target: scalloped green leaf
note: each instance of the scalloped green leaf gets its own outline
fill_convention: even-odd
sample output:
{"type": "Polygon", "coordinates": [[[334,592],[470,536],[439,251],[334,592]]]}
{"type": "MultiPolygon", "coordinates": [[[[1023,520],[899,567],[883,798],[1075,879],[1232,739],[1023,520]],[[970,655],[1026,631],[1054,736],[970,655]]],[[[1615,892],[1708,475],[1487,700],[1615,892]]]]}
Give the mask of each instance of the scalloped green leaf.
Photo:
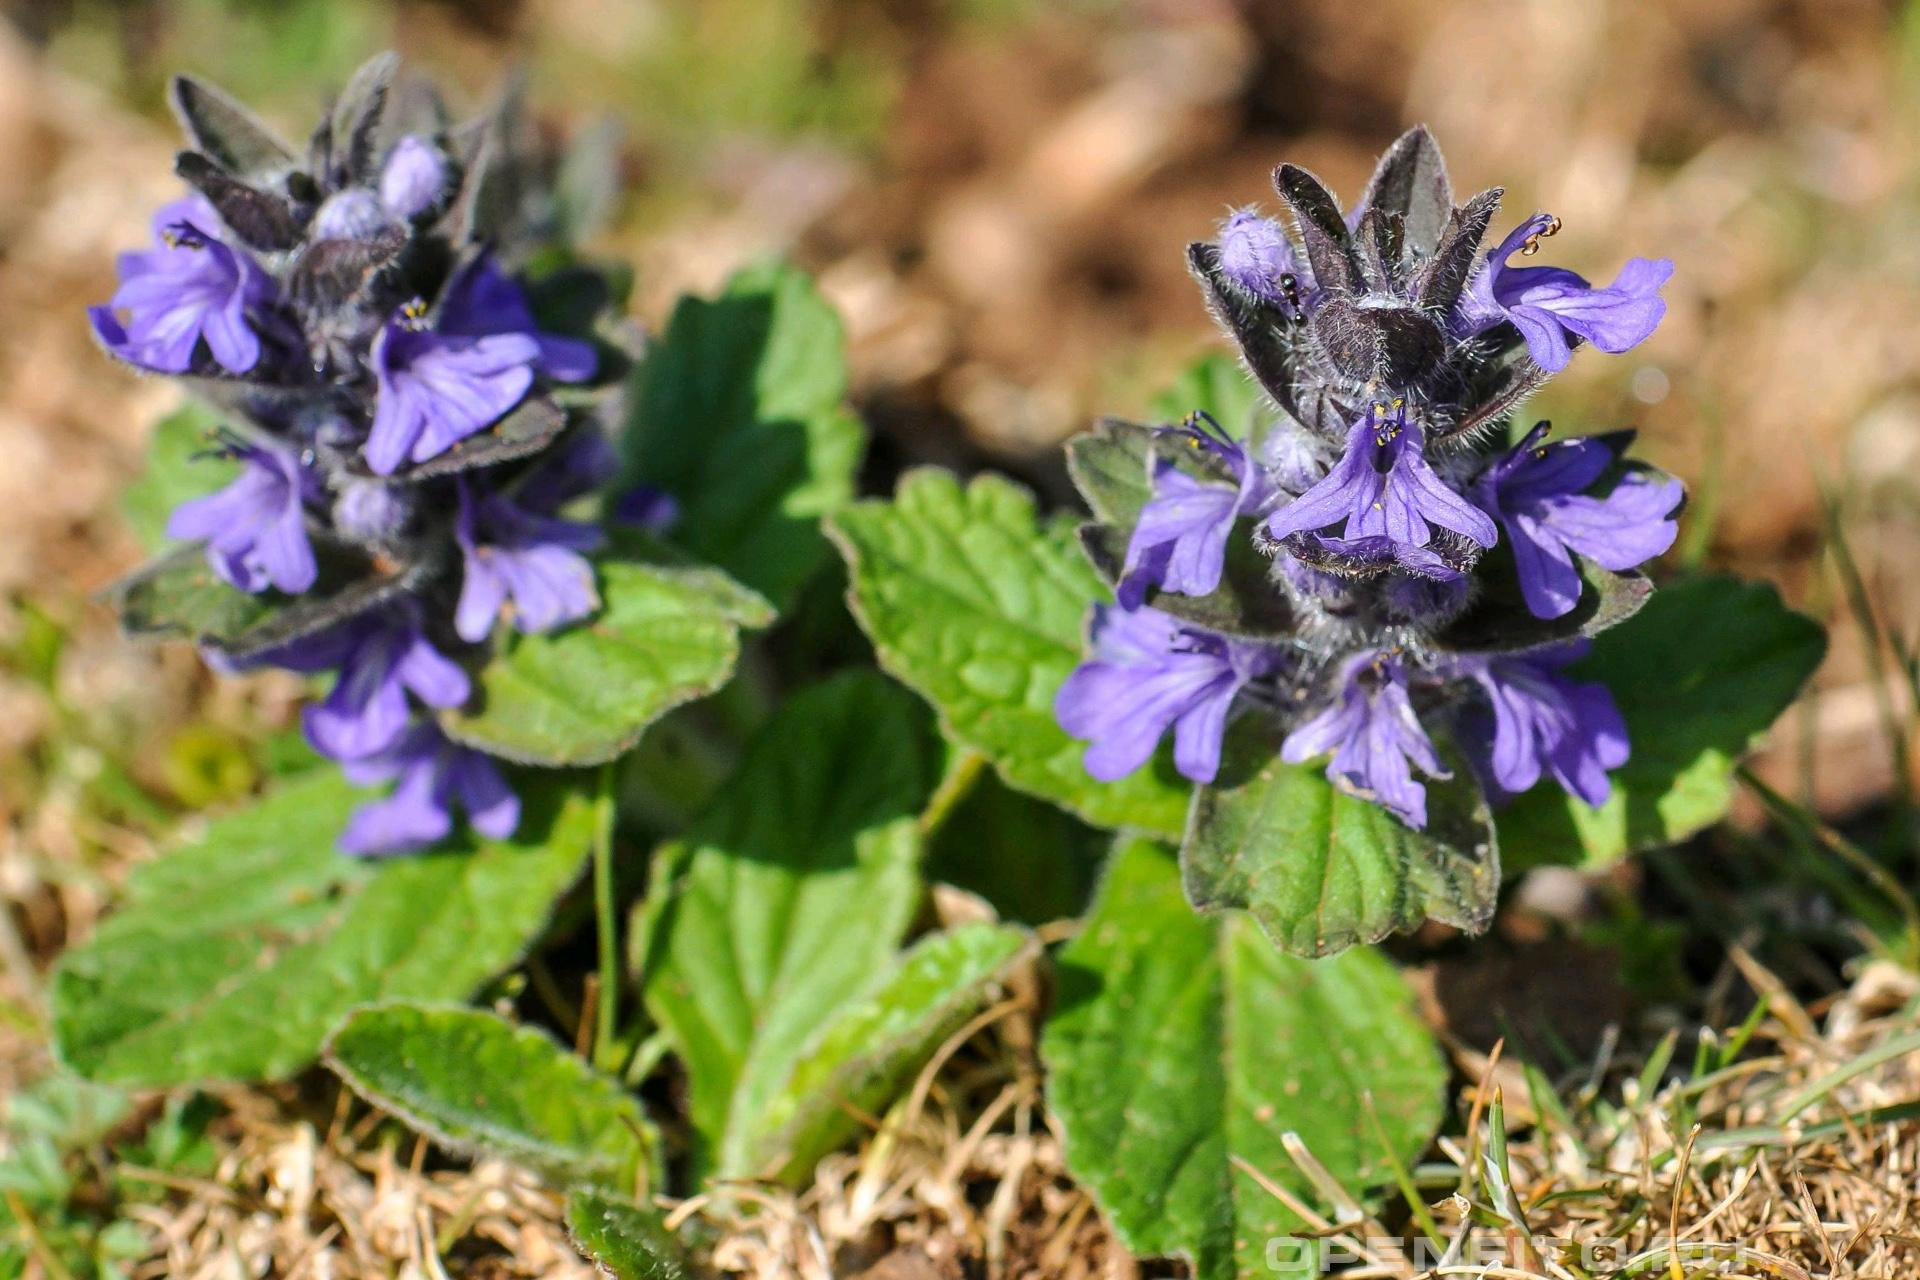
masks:
{"type": "Polygon", "coordinates": [[[527,1168],[556,1186],[590,1185],[628,1192],[644,1186],[658,1157],[658,1138],[634,1097],[538,1028],[513,1025],[493,1012],[392,1002],[356,1010],[332,1033],[325,1050],[326,1063],[360,1096],[450,1150],[473,1156],[491,1154],[527,1168]]]}
{"type": "Polygon", "coordinates": [[[817,521],[849,500],[865,446],[864,428],[844,405],[848,378],[840,320],[802,272],[779,263],[744,270],[715,298],[683,298],[639,370],[636,406],[623,440],[623,484],[649,484],[676,497],[683,513],[671,532],[672,540],[758,591],[784,610],[828,555],[817,521]]]}
{"type": "Polygon", "coordinates": [[[731,677],[738,654],[740,628],[767,626],[774,614],[765,600],[715,569],[643,563],[631,558],[602,558],[596,565],[604,609],[587,622],[546,634],[503,633],[492,656],[475,674],[475,696],[465,708],[442,713],[441,724],[449,736],[500,757],[544,766],[576,766],[608,761],[631,749],[649,725],[676,706],[714,692],[731,677]]]}
{"type": "Polygon", "coordinates": [[[1398,1161],[1416,1160],[1443,1118],[1446,1069],[1400,975],[1382,955],[1362,948],[1313,962],[1277,952],[1245,914],[1198,917],[1187,906],[1172,857],[1159,845],[1131,839],[1117,846],[1099,896],[1080,934],[1058,956],[1058,996],[1041,1045],[1051,1111],[1062,1133],[1067,1169],[1092,1192],[1125,1245],[1138,1256],[1184,1256],[1200,1280],[1230,1280],[1267,1274],[1318,1275],[1315,1248],[1293,1237],[1306,1227],[1249,1169],[1326,1213],[1329,1207],[1286,1152],[1282,1136],[1293,1132],[1339,1184],[1358,1194],[1390,1174],[1368,1113],[1372,1109],[1398,1161]]]}
{"type": "Polygon", "coordinates": [[[1180,858],[1186,892],[1195,909],[1245,908],[1277,946],[1297,956],[1323,956],[1417,927],[1430,917],[1479,934],[1493,917],[1501,877],[1498,846],[1488,807],[1468,768],[1456,764],[1451,781],[1427,780],[1428,823],[1424,831],[1410,828],[1375,802],[1346,793],[1330,783],[1321,764],[1289,765],[1278,760],[1270,743],[1253,753],[1261,762],[1257,770],[1230,762],[1220,782],[1197,789],[1180,858]]]}
{"type": "Polygon", "coordinates": [[[1788,608],[1772,585],[1707,575],[1661,588],[1631,620],[1595,638],[1591,653],[1568,673],[1609,687],[1625,719],[1632,755],[1613,775],[1611,798],[1596,811],[1546,781],[1496,815],[1503,853],[1512,869],[1553,862],[1601,865],[1633,851],[1677,842],[1720,820],[1732,805],[1734,768],[1794,700],[1825,654],[1826,636],[1817,622],[1788,608]]]}
{"type": "Polygon", "coordinates": [[[1081,764],[1084,745],[1069,737],[1053,718],[1053,698],[1084,650],[1083,630],[1091,605],[1112,596],[1079,549],[1070,521],[1040,522],[1031,494],[1003,478],[983,473],[964,486],[950,473],[924,468],[904,476],[893,500],[860,502],[833,516],[828,528],[850,563],[850,606],[873,642],[883,668],[930,700],[950,736],[985,755],[1011,786],[1060,804],[1097,826],[1133,828],[1170,835],[1180,831],[1192,786],[1175,773],[1165,752],[1153,765],[1115,783],[1096,782],[1081,764]]]}
{"type": "Polygon", "coordinates": [[[647,1007],[687,1065],[696,1176],[751,1176],[762,1172],[766,1117],[821,1025],[885,974],[921,900],[919,816],[937,778],[941,757],[924,709],[904,690],[873,673],[851,672],[795,695],[750,744],[738,770],[682,838],[661,847],[636,932],[636,965],[647,1007]]]}
{"type": "Polygon", "coordinates": [[[50,993],[56,1053],[68,1066],[91,1079],[148,1086],[284,1078],[308,1066],[339,1019],[356,1006],[384,1000],[461,1000],[518,960],[545,927],[555,900],[576,880],[586,858],[593,830],[591,806],[557,779],[519,782],[524,809],[519,831],[510,841],[460,836],[433,853],[384,861],[346,858],[334,843],[350,811],[368,795],[326,770],[281,786],[250,808],[220,819],[128,878],[122,906],[86,941],[62,955],[50,993]]]}
{"type": "Polygon", "coordinates": [[[693,1271],[680,1244],[657,1214],[632,1202],[589,1191],[579,1191],[569,1197],[566,1214],[567,1228],[577,1248],[604,1272],[618,1280],[690,1280],[693,1271]]]}

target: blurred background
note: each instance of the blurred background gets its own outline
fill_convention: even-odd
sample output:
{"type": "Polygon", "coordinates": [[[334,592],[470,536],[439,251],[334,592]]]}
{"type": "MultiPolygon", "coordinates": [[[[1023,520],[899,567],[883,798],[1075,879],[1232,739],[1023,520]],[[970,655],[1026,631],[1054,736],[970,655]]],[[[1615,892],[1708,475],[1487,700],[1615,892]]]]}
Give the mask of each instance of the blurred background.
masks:
{"type": "MultiPolygon", "coordinates": [[[[679,292],[712,288],[743,261],[787,253],[817,273],[849,324],[859,407],[877,430],[872,482],[911,462],[1004,467],[1063,500],[1058,444],[1100,412],[1141,415],[1151,395],[1194,355],[1218,349],[1182,256],[1234,204],[1272,201],[1266,175],[1283,158],[1306,164],[1351,199],[1380,149],[1411,122],[1427,121],[1445,145],[1457,189],[1506,184],[1511,214],[1549,208],[1565,220],[1553,260],[1604,280],[1634,254],[1675,258],[1668,322],[1627,357],[1579,361],[1532,409],[1574,431],[1639,426],[1645,455],[1689,480],[1694,501],[1673,561],[1767,578],[1836,630],[1816,691],[1777,733],[1763,770],[1783,790],[1846,822],[1911,789],[1908,637],[1920,615],[1920,79],[1920,5],[1889,0],[1002,0],[10,0],[0,27],[0,899],[0,1029],[26,1026],[36,964],[95,916],[117,874],[175,814],[247,791],[263,769],[298,687],[209,679],[189,648],[127,645],[94,595],[140,556],[121,495],[140,470],[145,434],[176,392],[112,364],[93,349],[81,308],[111,293],[114,253],[143,243],[149,211],[173,193],[164,82],[177,69],[218,81],[294,133],[363,56],[391,44],[477,107],[518,67],[553,130],[616,129],[627,194],[602,250],[637,265],[636,315],[657,324],[679,292]]],[[[0,1094],[27,1058],[0,1052],[0,1094]]]]}

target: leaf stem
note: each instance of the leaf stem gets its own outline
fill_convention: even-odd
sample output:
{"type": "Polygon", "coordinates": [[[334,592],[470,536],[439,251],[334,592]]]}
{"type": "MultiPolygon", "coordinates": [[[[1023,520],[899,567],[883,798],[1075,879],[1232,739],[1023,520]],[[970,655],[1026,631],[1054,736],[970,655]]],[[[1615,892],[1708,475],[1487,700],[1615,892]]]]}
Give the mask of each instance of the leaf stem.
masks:
{"type": "Polygon", "coordinates": [[[610,762],[600,767],[596,789],[595,835],[592,850],[593,889],[598,953],[599,998],[596,1002],[592,1062],[605,1069],[615,1047],[619,997],[618,944],[612,860],[616,814],[614,765],[610,762]]]}

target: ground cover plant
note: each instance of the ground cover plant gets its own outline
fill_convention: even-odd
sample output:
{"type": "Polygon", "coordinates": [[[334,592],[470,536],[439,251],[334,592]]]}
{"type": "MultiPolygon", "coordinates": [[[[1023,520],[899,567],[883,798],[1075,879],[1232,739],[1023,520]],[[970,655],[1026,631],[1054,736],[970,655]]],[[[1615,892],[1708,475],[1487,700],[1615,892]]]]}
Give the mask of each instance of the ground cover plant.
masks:
{"type": "Polygon", "coordinates": [[[1740,759],[1821,658],[1822,635],[1767,588],[1704,575],[1654,586],[1638,569],[1674,541],[1679,483],[1628,459],[1620,435],[1548,434],[1514,415],[1579,346],[1624,350],[1658,324],[1665,263],[1635,258],[1610,287],[1518,261],[1552,249],[1547,214],[1492,242],[1497,192],[1456,204],[1437,147],[1423,130],[1400,140],[1352,210],[1292,165],[1275,174],[1282,221],[1241,210],[1187,256],[1234,355],[1206,360],[1162,397],[1158,423],[1102,422],[1070,449],[1087,513],[1050,512],[1009,479],[912,471],[888,499],[853,500],[865,429],[847,409],[839,323],[800,272],[770,264],[680,305],[654,335],[624,325],[622,274],[576,252],[605,158],[553,150],[512,96],[468,125],[386,57],[357,73],[302,150],[212,86],[176,82],[188,201],[166,209],[92,323],[109,355],[188,383],[200,404],[162,426],[141,498],[170,544],[116,593],[129,629],[189,637],[222,670],[276,667],[314,678],[303,738],[265,791],[135,874],[114,917],[62,959],[51,993],[61,1061],[98,1084],[147,1087],[294,1079],[318,1064],[445,1151],[508,1160],[564,1193],[577,1245],[616,1275],[697,1273],[708,1243],[657,1203],[699,1192],[739,1212],[925,1100],[925,1073],[1023,993],[1046,990],[1036,1054],[1063,1161],[1129,1251],[1221,1277],[1269,1267],[1272,1241],[1308,1239],[1287,1265],[1309,1273],[1329,1214],[1405,1179],[1446,1121],[1447,1065],[1383,939],[1435,920],[1472,934],[1488,924],[1506,867],[1607,860],[1681,840],[1725,815],[1740,759]],[[929,892],[936,877],[972,891],[963,907],[929,892]]]}

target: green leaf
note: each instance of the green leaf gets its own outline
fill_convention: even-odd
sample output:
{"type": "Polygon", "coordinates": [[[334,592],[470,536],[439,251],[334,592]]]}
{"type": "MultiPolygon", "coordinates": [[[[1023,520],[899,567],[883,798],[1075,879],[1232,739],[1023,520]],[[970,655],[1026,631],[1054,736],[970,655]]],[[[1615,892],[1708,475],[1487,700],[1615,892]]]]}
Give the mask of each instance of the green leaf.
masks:
{"type": "Polygon", "coordinates": [[[635,1204],[591,1191],[578,1191],[568,1198],[566,1224],[576,1246],[604,1272],[618,1280],[689,1280],[693,1273],[678,1240],[668,1231],[658,1215],[635,1204]]]}
{"type": "Polygon", "coordinates": [[[578,877],[592,834],[591,808],[558,778],[523,785],[520,833],[507,842],[461,836],[437,852],[383,862],[345,858],[333,846],[353,806],[369,797],[327,770],[282,787],[248,810],[211,822],[201,835],[133,872],[120,910],[58,963],[51,994],[56,1049],[67,1065],[96,1080],[148,1085],[284,1078],[308,1065],[336,1023],[355,1006],[390,999],[461,1000],[518,959],[544,927],[555,899],[578,877]]]}
{"type": "Polygon", "coordinates": [[[546,766],[583,765],[612,760],[633,746],[648,725],[676,706],[714,692],[731,676],[738,653],[740,627],[768,625],[773,614],[765,601],[716,570],[648,564],[632,559],[602,558],[597,567],[604,609],[586,623],[545,634],[508,633],[475,678],[476,696],[463,709],[442,713],[441,722],[450,737],[507,759],[546,766]]]}
{"type": "Polygon", "coordinates": [[[988,757],[1010,785],[1062,805],[1094,824],[1172,834],[1180,830],[1192,787],[1174,772],[1166,752],[1149,767],[1112,784],[1095,781],[1082,765],[1083,747],[1054,721],[1053,698],[1084,652],[1083,630],[1091,604],[1112,597],[1076,545],[1076,534],[1068,522],[1039,523],[1031,494],[1000,477],[983,473],[964,488],[951,473],[925,468],[904,476],[893,501],[859,502],[834,516],[828,528],[848,559],[852,586],[850,602],[886,670],[932,701],[950,735],[988,757]]]}
{"type": "MultiPolygon", "coordinates": [[[[1174,863],[1160,846],[1133,839],[1116,848],[1104,886],[1081,934],[1059,954],[1059,998],[1042,1043],[1050,1106],[1063,1134],[1067,1167],[1094,1194],[1128,1248],[1139,1255],[1180,1255],[1192,1260],[1199,1280],[1268,1275],[1268,1247],[1304,1225],[1236,1162],[1241,1162],[1310,1204],[1327,1207],[1284,1150],[1282,1135],[1293,1132],[1339,1183],[1357,1191],[1380,1182],[1391,1170],[1366,1114],[1374,1109],[1399,1161],[1416,1159],[1442,1118],[1445,1068],[1398,972],[1375,951],[1358,950],[1312,962],[1277,952],[1244,914],[1199,918],[1184,901],[1174,863]]],[[[1303,1274],[1318,1274],[1307,1251],[1303,1274]]]]}
{"type": "Polygon", "coordinates": [[[935,829],[928,844],[927,878],[947,883],[985,898],[1001,918],[1033,925],[1075,917],[1083,913],[1111,839],[1055,806],[1009,788],[991,770],[984,770],[935,829]]]}
{"type": "Polygon", "coordinates": [[[1180,854],[1188,897],[1199,911],[1246,907],[1275,944],[1296,955],[1319,957],[1416,927],[1431,917],[1476,934],[1485,929],[1496,905],[1500,876],[1499,854],[1488,807],[1466,766],[1455,764],[1451,781],[1426,780],[1428,823],[1424,831],[1410,828],[1374,801],[1350,795],[1329,783],[1321,763],[1288,766],[1261,748],[1257,772],[1228,766],[1227,777],[1197,791],[1180,854]]]}
{"type": "Polygon", "coordinates": [[[1170,386],[1153,400],[1151,409],[1164,422],[1179,422],[1197,410],[1211,414],[1231,436],[1241,440],[1253,439],[1260,424],[1274,414],[1266,395],[1238,362],[1218,353],[1198,359],[1170,386]]]}
{"type": "Polygon", "coordinates": [[[847,376],[840,321],[803,273],[775,263],[743,271],[715,299],[684,298],[640,369],[636,410],[624,437],[624,484],[644,483],[663,489],[682,503],[682,517],[671,532],[674,541],[769,597],[782,610],[828,554],[816,521],[849,500],[865,443],[863,427],[844,405],[847,376]]]}
{"type": "Polygon", "coordinates": [[[1772,585],[1714,576],[1687,579],[1660,589],[1632,620],[1595,638],[1590,656],[1568,670],[1576,678],[1599,681],[1609,687],[1625,719],[1632,755],[1612,776],[1611,798],[1595,811],[1546,780],[1497,815],[1501,846],[1512,868],[1548,862],[1603,864],[1633,851],[1678,841],[1718,821],[1731,805],[1734,768],[1792,701],[1825,654],[1826,639],[1818,623],[1786,607],[1772,585]]]}
{"type": "Polygon", "coordinates": [[[189,403],[155,424],[148,445],[146,465],[140,477],[124,490],[121,509],[139,542],[150,554],[168,545],[164,527],[176,506],[224,487],[237,474],[238,466],[232,459],[209,452],[213,446],[212,435],[219,418],[203,405],[189,403]]]}
{"type": "Polygon", "coordinates": [[[696,1176],[754,1174],[768,1106],[781,1092],[810,1039],[835,1010],[860,995],[885,971],[921,899],[918,822],[938,769],[938,751],[923,709],[904,691],[871,673],[854,672],[817,685],[794,696],[751,743],[735,776],[682,838],[661,848],[637,936],[644,1000],[688,1068],[696,1176]]]}
{"type": "Polygon", "coordinates": [[[448,1149],[469,1155],[492,1154],[527,1168],[557,1186],[587,1184],[631,1192],[657,1158],[657,1138],[634,1098],[538,1028],[513,1025],[492,1012],[391,1002],[356,1010],[334,1031],[326,1047],[327,1064],[362,1097],[448,1149]]]}
{"type": "Polygon", "coordinates": [[[234,587],[214,572],[200,544],[181,546],[144,566],[114,585],[113,591],[125,630],[132,635],[172,635],[220,640],[241,635],[273,616],[276,602],[286,599],[276,593],[249,594],[234,587]]]}
{"type": "Polygon", "coordinates": [[[1067,468],[1074,485],[1099,521],[1122,530],[1130,530],[1152,494],[1150,468],[1155,436],[1155,428],[1114,418],[1103,418],[1093,428],[1070,439],[1066,445],[1067,468]]]}
{"type": "Polygon", "coordinates": [[[1022,954],[1029,935],[1008,927],[974,923],[924,939],[904,956],[877,989],[839,1008],[808,1045],[778,1094],[758,1118],[753,1166],[789,1183],[804,1180],[818,1160],[861,1131],[856,1115],[881,1113],[906,1087],[944,1041],[990,1001],[996,983],[1022,954]]]}

